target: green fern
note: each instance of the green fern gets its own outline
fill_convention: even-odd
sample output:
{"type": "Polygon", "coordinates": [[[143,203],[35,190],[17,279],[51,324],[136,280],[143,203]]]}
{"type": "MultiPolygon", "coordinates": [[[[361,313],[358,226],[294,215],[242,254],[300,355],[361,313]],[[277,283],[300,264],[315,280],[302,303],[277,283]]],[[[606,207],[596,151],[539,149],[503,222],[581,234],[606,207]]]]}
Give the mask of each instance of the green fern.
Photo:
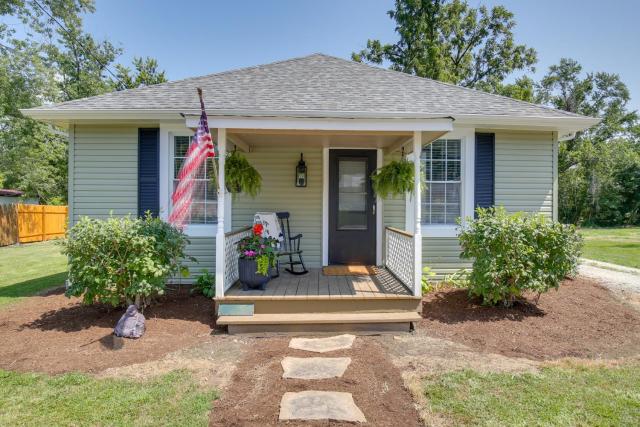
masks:
{"type": "Polygon", "coordinates": [[[225,183],[228,191],[233,194],[244,193],[254,197],[261,191],[262,178],[258,171],[250,164],[246,158],[237,151],[232,151],[227,157],[225,163],[225,183]]]}
{"type": "Polygon", "coordinates": [[[412,162],[403,159],[401,160],[395,160],[375,171],[371,177],[373,189],[381,198],[387,198],[390,196],[400,196],[414,191],[414,166],[412,162]]]}

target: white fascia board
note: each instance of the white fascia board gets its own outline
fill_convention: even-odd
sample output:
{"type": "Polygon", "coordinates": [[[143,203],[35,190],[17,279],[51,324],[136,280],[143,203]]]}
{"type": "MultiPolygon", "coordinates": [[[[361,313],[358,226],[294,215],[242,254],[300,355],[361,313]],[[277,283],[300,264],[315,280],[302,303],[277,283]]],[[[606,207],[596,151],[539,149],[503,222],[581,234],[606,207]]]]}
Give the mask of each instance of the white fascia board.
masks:
{"type": "MultiPolygon", "coordinates": [[[[351,130],[347,124],[355,119],[370,120],[377,123],[384,120],[402,126],[414,120],[414,127],[404,127],[402,131],[423,130],[439,130],[432,127],[441,120],[451,120],[451,114],[447,113],[382,112],[336,111],[270,111],[248,110],[222,110],[208,109],[207,113],[210,119],[231,120],[236,121],[235,127],[239,127],[237,121],[259,119],[264,121],[264,127],[270,122],[283,120],[297,122],[307,119],[313,122],[325,121],[326,124],[343,120],[345,129],[331,129],[335,130],[351,130]],[[420,123],[430,123],[429,128],[418,128],[420,123]]],[[[200,114],[199,110],[169,109],[70,109],[32,108],[19,110],[25,115],[38,120],[60,123],[67,123],[87,121],[130,121],[134,120],[163,121],[193,118],[197,120],[200,114]]],[[[474,126],[478,128],[492,128],[544,130],[562,131],[567,133],[581,131],[599,123],[602,119],[576,116],[556,117],[526,117],[501,115],[459,114],[452,117],[457,124],[474,126]]]]}
{"type": "MultiPolygon", "coordinates": [[[[453,131],[453,120],[449,118],[433,119],[342,119],[328,118],[324,119],[314,118],[273,118],[223,117],[209,116],[209,127],[214,128],[245,129],[280,130],[336,131],[387,131],[392,132],[421,131],[453,131]]],[[[197,126],[197,117],[186,117],[186,127],[197,126]]]]}

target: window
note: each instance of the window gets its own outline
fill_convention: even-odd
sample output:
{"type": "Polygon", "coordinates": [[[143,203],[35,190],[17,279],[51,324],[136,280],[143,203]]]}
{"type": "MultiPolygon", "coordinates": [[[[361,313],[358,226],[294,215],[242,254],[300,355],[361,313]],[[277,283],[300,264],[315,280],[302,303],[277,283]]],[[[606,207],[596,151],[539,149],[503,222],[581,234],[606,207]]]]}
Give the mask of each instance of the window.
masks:
{"type": "Polygon", "coordinates": [[[423,224],[429,225],[434,224],[455,224],[461,212],[461,141],[453,139],[437,140],[423,149],[421,157],[423,181],[427,184],[422,193],[421,219],[423,224]]]}
{"type": "MultiPolygon", "coordinates": [[[[191,216],[187,223],[190,224],[217,224],[217,192],[216,185],[211,183],[210,179],[213,175],[213,158],[207,158],[204,167],[200,169],[194,187],[191,211],[191,216]]],[[[178,183],[178,175],[183,163],[191,141],[191,136],[173,136],[173,143],[173,189],[174,191],[178,183]]]]}

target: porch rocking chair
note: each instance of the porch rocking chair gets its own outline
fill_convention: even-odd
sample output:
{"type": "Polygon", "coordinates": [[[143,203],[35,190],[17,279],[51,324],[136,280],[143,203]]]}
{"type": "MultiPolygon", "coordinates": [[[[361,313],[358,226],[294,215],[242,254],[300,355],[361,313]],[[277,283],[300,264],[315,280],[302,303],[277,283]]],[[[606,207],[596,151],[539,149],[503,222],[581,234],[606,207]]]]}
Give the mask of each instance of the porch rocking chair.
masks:
{"type": "MultiPolygon", "coordinates": [[[[302,275],[308,273],[303,261],[302,254],[303,251],[300,248],[300,242],[303,235],[299,234],[291,236],[289,220],[290,214],[289,212],[276,212],[281,228],[283,235],[283,240],[281,249],[278,253],[278,257],[288,257],[288,261],[283,261],[282,263],[289,266],[289,268],[285,268],[286,271],[295,275],[302,275]],[[302,270],[296,272],[295,265],[300,265],[302,270]],[[294,262],[294,256],[297,256],[298,260],[294,262]]],[[[278,271],[280,262],[278,259],[278,271]]]]}

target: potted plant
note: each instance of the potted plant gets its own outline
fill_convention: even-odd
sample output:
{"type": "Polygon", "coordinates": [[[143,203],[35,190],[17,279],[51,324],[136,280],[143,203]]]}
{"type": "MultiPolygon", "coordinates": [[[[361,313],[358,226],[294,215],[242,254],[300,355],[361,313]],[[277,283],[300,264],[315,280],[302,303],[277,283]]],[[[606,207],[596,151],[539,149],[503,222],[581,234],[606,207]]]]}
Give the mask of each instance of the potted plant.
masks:
{"type": "Polygon", "coordinates": [[[262,179],[259,173],[248,161],[243,155],[236,151],[232,151],[227,157],[225,163],[225,184],[228,191],[234,195],[240,193],[244,193],[253,197],[257,196],[261,189],[262,179]]]}
{"type": "Polygon", "coordinates": [[[238,242],[237,249],[239,254],[238,267],[239,279],[243,286],[244,290],[259,288],[263,291],[266,284],[271,278],[271,270],[276,264],[277,255],[276,252],[278,240],[276,239],[262,236],[263,230],[262,224],[254,224],[252,231],[252,235],[244,238],[238,242]]]}
{"type": "Polygon", "coordinates": [[[414,164],[403,158],[400,160],[395,160],[378,169],[371,175],[372,185],[375,192],[382,198],[387,198],[390,196],[400,196],[414,191],[414,164]]]}

